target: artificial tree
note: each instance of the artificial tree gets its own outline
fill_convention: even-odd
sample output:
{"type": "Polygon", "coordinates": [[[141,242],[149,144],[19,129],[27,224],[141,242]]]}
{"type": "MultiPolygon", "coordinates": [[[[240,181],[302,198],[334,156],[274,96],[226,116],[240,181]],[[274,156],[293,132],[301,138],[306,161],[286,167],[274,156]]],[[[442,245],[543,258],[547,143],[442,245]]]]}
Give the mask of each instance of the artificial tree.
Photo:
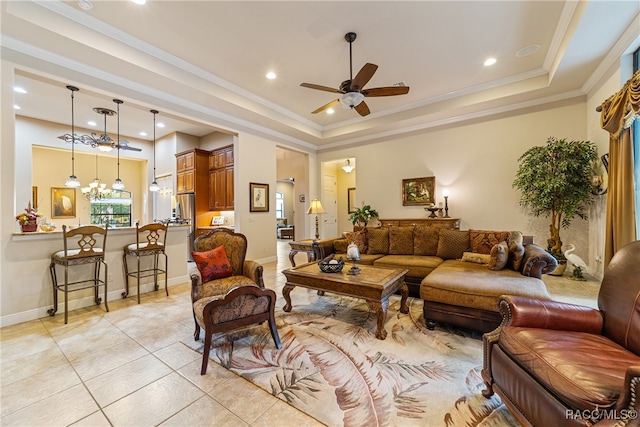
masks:
{"type": "Polygon", "coordinates": [[[592,200],[592,189],[591,172],[592,162],[597,160],[597,149],[590,141],[571,141],[549,137],[545,146],[535,146],[526,151],[518,160],[519,168],[512,186],[521,192],[520,205],[530,210],[533,216],[551,217],[550,232],[547,250],[554,256],[562,258],[562,241],[560,237],[560,228],[568,228],[574,216],[587,220],[586,207],[592,200]]]}

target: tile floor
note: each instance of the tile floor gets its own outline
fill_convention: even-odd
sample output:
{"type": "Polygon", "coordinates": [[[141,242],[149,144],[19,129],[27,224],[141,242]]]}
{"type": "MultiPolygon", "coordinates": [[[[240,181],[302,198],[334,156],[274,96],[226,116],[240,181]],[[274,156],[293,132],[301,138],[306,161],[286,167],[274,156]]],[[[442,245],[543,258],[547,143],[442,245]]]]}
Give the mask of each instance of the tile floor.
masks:
{"type": "MultiPolygon", "coordinates": [[[[190,308],[190,284],[170,287],[170,296],[166,297],[163,290],[143,295],[141,305],[133,299],[109,301],[110,313],[104,312],[103,306],[76,310],[69,314],[69,323],[65,326],[62,314],[0,329],[0,424],[4,426],[52,426],[63,425],[86,426],[189,426],[204,425],[227,426],[318,426],[322,424],[215,363],[209,363],[207,375],[200,376],[201,355],[180,342],[192,338],[193,320],[190,308]]],[[[593,281],[581,282],[547,276],[545,280],[551,293],[560,300],[575,301],[594,306],[599,284],[593,281]]],[[[288,241],[278,241],[278,261],[265,265],[265,283],[280,295],[284,280],[281,270],[289,267],[288,241]]],[[[297,290],[291,297],[305,298],[305,290],[297,290]]],[[[307,255],[297,254],[296,263],[304,262],[307,255]]]]}

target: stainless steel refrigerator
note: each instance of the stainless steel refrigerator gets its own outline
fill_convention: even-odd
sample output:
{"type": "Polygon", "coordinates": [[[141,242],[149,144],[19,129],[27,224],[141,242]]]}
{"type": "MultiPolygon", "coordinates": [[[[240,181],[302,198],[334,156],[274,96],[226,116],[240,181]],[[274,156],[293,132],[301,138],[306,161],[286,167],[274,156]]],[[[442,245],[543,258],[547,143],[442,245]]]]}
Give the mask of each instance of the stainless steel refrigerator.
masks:
{"type": "Polygon", "coordinates": [[[188,219],[189,229],[187,250],[188,252],[187,257],[189,261],[193,261],[191,253],[193,249],[193,243],[195,239],[195,224],[196,220],[195,215],[195,195],[191,193],[189,194],[180,194],[175,196],[176,200],[176,221],[182,222],[188,219]]]}

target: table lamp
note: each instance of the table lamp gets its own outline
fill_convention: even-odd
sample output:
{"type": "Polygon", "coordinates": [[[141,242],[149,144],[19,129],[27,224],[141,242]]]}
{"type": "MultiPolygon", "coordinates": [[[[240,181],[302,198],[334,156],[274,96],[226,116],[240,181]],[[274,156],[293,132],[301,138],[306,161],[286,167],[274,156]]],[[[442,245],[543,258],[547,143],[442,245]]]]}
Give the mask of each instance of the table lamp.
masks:
{"type": "Polygon", "coordinates": [[[313,199],[309,208],[307,212],[307,214],[312,215],[310,214],[315,214],[315,240],[319,240],[319,223],[318,214],[322,214],[325,213],[320,201],[316,199],[313,199]]]}

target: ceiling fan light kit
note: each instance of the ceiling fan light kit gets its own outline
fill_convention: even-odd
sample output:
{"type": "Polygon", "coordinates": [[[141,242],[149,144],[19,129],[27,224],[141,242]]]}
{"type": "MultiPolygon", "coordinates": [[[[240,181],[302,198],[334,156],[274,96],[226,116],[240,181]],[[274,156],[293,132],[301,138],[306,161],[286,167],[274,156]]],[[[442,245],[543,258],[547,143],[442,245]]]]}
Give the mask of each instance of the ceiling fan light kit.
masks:
{"type": "Polygon", "coordinates": [[[350,32],[345,35],[345,40],[349,43],[350,65],[350,79],[342,82],[339,89],[308,83],[301,83],[302,87],[329,92],[341,94],[339,98],[324,105],[313,111],[312,114],[316,114],[331,109],[336,105],[341,104],[346,108],[355,109],[362,117],[370,114],[369,108],[364,101],[365,97],[371,97],[390,96],[407,94],[409,91],[409,86],[390,86],[368,89],[363,88],[373,76],[379,66],[371,63],[366,63],[357,74],[354,79],[353,77],[352,44],[355,40],[357,36],[355,32],[350,32]]]}

